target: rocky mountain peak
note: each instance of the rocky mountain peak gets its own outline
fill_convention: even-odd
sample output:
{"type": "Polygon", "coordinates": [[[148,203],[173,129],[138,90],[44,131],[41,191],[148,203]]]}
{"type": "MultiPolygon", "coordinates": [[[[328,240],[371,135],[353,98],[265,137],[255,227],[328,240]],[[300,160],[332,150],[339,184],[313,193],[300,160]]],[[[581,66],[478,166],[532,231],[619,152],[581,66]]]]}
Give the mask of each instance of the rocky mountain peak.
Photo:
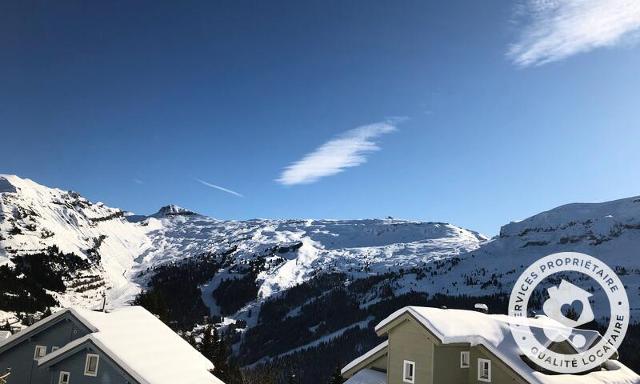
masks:
{"type": "Polygon", "coordinates": [[[160,208],[152,217],[159,217],[182,216],[187,216],[196,215],[196,213],[185,208],[173,204],[169,204],[160,208]]]}

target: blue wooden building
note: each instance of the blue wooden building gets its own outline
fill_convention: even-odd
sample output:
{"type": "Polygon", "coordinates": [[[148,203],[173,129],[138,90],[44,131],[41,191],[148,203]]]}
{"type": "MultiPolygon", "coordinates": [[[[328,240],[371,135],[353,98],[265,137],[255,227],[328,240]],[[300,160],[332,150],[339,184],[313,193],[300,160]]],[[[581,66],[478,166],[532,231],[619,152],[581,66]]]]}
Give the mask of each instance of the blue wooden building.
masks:
{"type": "Polygon", "coordinates": [[[36,323],[22,331],[0,342],[0,372],[11,372],[6,379],[8,384],[83,384],[98,383],[121,384],[172,384],[179,383],[202,384],[224,384],[209,372],[213,369],[212,363],[153,315],[141,307],[126,307],[107,313],[74,308],[62,310],[36,323]]]}

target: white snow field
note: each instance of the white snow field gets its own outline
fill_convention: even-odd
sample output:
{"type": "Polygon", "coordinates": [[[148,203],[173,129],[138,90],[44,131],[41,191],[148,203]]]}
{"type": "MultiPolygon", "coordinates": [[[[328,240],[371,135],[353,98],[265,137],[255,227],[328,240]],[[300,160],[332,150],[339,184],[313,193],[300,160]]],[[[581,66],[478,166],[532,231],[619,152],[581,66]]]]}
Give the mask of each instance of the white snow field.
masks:
{"type": "MultiPolygon", "coordinates": [[[[154,215],[127,220],[129,213],[97,203],[92,203],[78,194],[42,186],[30,180],[11,175],[1,175],[0,233],[4,234],[0,242],[0,264],[11,263],[10,256],[32,253],[56,244],[61,251],[72,253],[86,258],[98,239],[104,237],[98,248],[101,260],[95,271],[105,279],[109,306],[116,307],[124,305],[141,289],[134,276],[139,272],[160,264],[176,261],[206,252],[221,252],[234,248],[233,255],[237,263],[243,263],[276,247],[300,247],[295,250],[281,254],[288,261],[260,275],[260,296],[264,298],[295,285],[313,276],[316,272],[333,270],[361,272],[366,265],[371,273],[411,266],[418,266],[433,260],[459,255],[477,248],[486,238],[477,233],[444,223],[428,223],[398,220],[273,220],[223,221],[196,214],[176,206],[166,206],[154,215]],[[22,229],[20,234],[10,234],[14,226],[22,229]]],[[[75,305],[96,306],[102,303],[101,291],[80,295],[64,294],[57,297],[64,306],[75,305]]]]}
{"type": "Polygon", "coordinates": [[[64,294],[54,294],[63,306],[78,305],[91,308],[102,304],[102,292],[106,292],[109,307],[125,306],[139,291],[147,274],[140,278],[140,272],[165,263],[175,262],[207,252],[229,253],[233,263],[221,274],[202,286],[204,302],[214,311],[217,307],[210,294],[224,277],[233,277],[234,265],[243,266],[256,257],[275,253],[285,261],[275,262],[258,275],[259,297],[244,309],[258,307],[260,301],[322,273],[341,272],[355,278],[431,265],[437,273],[418,279],[415,274],[406,273],[393,285],[394,295],[412,290],[434,293],[485,295],[496,292],[508,292],[522,270],[536,259],[558,251],[578,251],[600,258],[613,268],[617,268],[626,287],[634,314],[639,308],[640,259],[637,252],[640,241],[640,197],[630,198],[605,203],[564,205],[519,222],[505,225],[498,236],[490,240],[479,233],[450,224],[389,219],[345,220],[278,220],[260,219],[241,221],[219,220],[194,213],[176,206],[167,206],[151,216],[135,216],[122,210],[91,202],[76,193],[45,187],[30,180],[11,175],[0,175],[0,264],[11,263],[11,257],[37,251],[53,245],[87,259],[94,248],[101,257],[86,274],[97,274],[104,280],[104,286],[79,292],[70,289],[64,294]]]}
{"type": "MultiPolygon", "coordinates": [[[[42,186],[30,180],[11,175],[0,175],[0,203],[0,233],[2,237],[0,244],[0,264],[11,263],[10,257],[39,251],[55,244],[62,252],[71,253],[86,258],[89,250],[95,247],[98,241],[101,263],[92,271],[86,271],[87,275],[99,274],[104,280],[109,302],[117,302],[120,297],[129,297],[134,294],[129,277],[135,262],[135,257],[150,247],[151,243],[144,227],[129,223],[121,210],[108,207],[101,203],[92,203],[75,192],[69,192],[42,186]],[[21,233],[11,234],[13,229],[18,228],[21,233]]],[[[77,293],[72,290],[62,295],[53,294],[64,306],[79,305],[90,307],[102,302],[102,289],[77,293]]]]}

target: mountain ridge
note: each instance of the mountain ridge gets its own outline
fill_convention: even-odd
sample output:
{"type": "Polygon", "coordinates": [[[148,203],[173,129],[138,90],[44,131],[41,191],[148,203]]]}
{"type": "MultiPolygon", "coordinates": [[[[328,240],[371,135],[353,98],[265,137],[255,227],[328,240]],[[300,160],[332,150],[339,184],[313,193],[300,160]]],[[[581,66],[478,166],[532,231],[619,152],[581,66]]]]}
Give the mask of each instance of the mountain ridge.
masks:
{"type": "MultiPolygon", "coordinates": [[[[525,267],[539,258],[555,252],[578,251],[600,258],[618,273],[627,289],[635,322],[640,314],[640,259],[635,250],[640,243],[640,198],[632,197],[609,202],[567,204],[500,227],[500,234],[489,239],[477,232],[446,223],[388,219],[336,220],[310,219],[287,219],[217,220],[174,205],[163,206],[154,214],[143,216],[89,201],[77,193],[50,188],[16,176],[0,176],[0,265],[6,265],[11,281],[20,282],[19,258],[53,260],[52,270],[74,266],[72,271],[49,286],[60,289],[33,292],[40,296],[50,294],[59,307],[74,305],[100,307],[104,293],[111,308],[130,304],[133,300],[164,316],[167,322],[182,332],[200,332],[204,317],[212,318],[233,344],[233,350],[244,365],[254,367],[309,354],[337,343],[341,345],[335,358],[351,358],[357,350],[371,347],[375,341],[372,324],[400,305],[416,304],[431,305],[471,305],[477,300],[486,301],[501,311],[511,286],[525,267]]],[[[0,320],[16,318],[15,300],[3,300],[0,294],[0,320]]],[[[27,275],[27,280],[37,283],[37,277],[27,275]]]]}
{"type": "MultiPolygon", "coordinates": [[[[105,271],[110,301],[114,306],[126,304],[147,282],[135,277],[140,272],[159,265],[206,253],[221,253],[233,248],[236,261],[245,263],[269,249],[280,247],[283,260],[281,265],[268,271],[263,271],[256,277],[261,283],[260,294],[263,298],[296,285],[321,270],[357,270],[366,267],[370,273],[403,267],[408,268],[446,258],[457,257],[469,259],[484,255],[501,258],[505,248],[521,262],[533,259],[529,256],[571,249],[598,254],[615,263],[630,264],[635,270],[637,261],[628,253],[640,232],[640,200],[638,196],[600,203],[574,203],[563,205],[501,227],[499,235],[489,239],[476,232],[445,223],[384,219],[338,220],[291,219],[217,220],[172,204],[167,205],[150,215],[133,215],[121,209],[108,207],[101,203],[92,203],[76,192],[46,187],[31,180],[12,175],[0,175],[1,207],[0,234],[0,263],[11,263],[9,255],[18,255],[42,250],[54,245],[62,251],[85,257],[98,253],[102,255],[95,267],[105,271]],[[615,249],[616,256],[608,245],[615,238],[617,244],[625,243],[625,247],[615,249]],[[281,251],[292,245],[292,252],[281,251]]],[[[470,267],[454,269],[463,274],[432,282],[434,286],[468,294],[476,289],[451,288],[448,280],[460,280],[477,271],[479,263],[462,263],[470,267]]],[[[517,267],[507,258],[498,264],[517,267]]]]}
{"type": "MultiPolygon", "coordinates": [[[[314,268],[326,267],[346,255],[353,265],[371,262],[381,262],[382,255],[402,263],[418,250],[439,257],[444,257],[474,248],[486,238],[476,232],[463,229],[447,223],[433,223],[388,219],[342,220],[281,220],[257,219],[242,221],[213,219],[175,205],[166,205],[154,214],[144,216],[131,214],[121,209],[108,207],[101,203],[93,203],[76,192],[46,187],[31,180],[12,175],[0,175],[2,191],[0,231],[3,235],[0,245],[0,263],[11,263],[10,257],[41,251],[55,245],[63,252],[72,253],[84,258],[101,255],[93,267],[104,274],[109,303],[114,306],[124,305],[144,286],[145,280],[135,278],[140,272],[159,265],[210,252],[222,252],[235,246],[238,260],[244,262],[276,246],[287,259],[279,268],[261,273],[260,280],[266,282],[261,291],[262,298],[295,285],[314,273],[314,268]],[[282,251],[290,246],[297,247],[293,253],[282,251]]],[[[97,304],[103,292],[95,292],[97,304]]],[[[75,299],[64,303],[83,304],[75,299]]]]}

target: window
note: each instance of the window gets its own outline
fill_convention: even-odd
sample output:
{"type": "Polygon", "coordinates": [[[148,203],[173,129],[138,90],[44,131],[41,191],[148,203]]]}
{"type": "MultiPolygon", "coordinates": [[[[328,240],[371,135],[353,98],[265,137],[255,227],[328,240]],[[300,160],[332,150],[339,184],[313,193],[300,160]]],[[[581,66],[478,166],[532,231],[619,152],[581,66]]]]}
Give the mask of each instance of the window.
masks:
{"type": "Polygon", "coordinates": [[[58,384],[69,384],[70,382],[70,374],[69,372],[61,371],[59,377],[59,379],[58,384]]]}
{"type": "Polygon", "coordinates": [[[461,351],[460,356],[460,367],[463,368],[469,368],[470,364],[470,358],[469,351],[461,351]]]}
{"type": "Polygon", "coordinates": [[[84,374],[87,376],[97,376],[98,367],[99,361],[99,355],[95,354],[87,354],[86,358],[84,374]]]}
{"type": "Polygon", "coordinates": [[[408,383],[414,383],[415,377],[415,362],[404,360],[403,369],[403,382],[408,383]]]}
{"type": "Polygon", "coordinates": [[[487,382],[491,382],[491,361],[486,359],[480,359],[479,357],[478,362],[478,380],[480,381],[487,382]]]}
{"type": "Polygon", "coordinates": [[[45,346],[40,345],[36,345],[34,353],[34,360],[36,360],[45,356],[46,354],[47,347],[45,346]]]}

